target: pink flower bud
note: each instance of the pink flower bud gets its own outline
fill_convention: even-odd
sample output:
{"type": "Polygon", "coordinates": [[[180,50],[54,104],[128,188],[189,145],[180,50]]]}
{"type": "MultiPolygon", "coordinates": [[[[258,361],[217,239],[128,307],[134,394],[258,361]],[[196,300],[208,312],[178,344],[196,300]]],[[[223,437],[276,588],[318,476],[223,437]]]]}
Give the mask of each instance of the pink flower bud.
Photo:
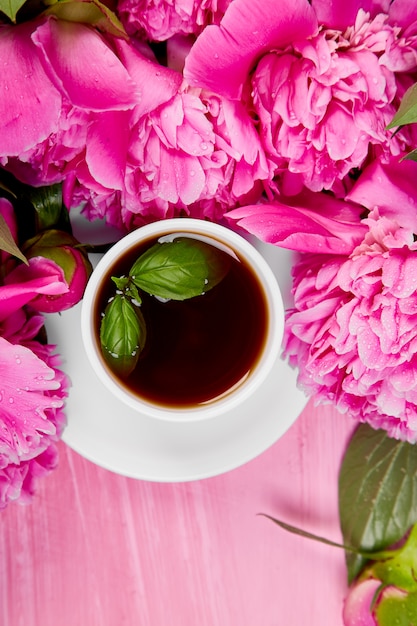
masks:
{"type": "Polygon", "coordinates": [[[80,244],[73,236],[65,232],[51,229],[40,233],[25,243],[23,250],[27,258],[43,257],[53,261],[63,274],[63,278],[68,286],[68,291],[58,295],[39,295],[30,303],[33,308],[41,312],[48,313],[58,312],[72,307],[82,299],[86,285],[92,271],[92,267],[87,255],[82,249],[75,247],[80,244]]]}
{"type": "Polygon", "coordinates": [[[404,591],[393,586],[384,586],[380,580],[373,578],[368,578],[355,583],[351,588],[345,602],[343,617],[345,626],[385,626],[386,622],[384,619],[383,609],[386,602],[391,604],[399,618],[406,617],[411,605],[415,609],[416,598],[404,591]]]}

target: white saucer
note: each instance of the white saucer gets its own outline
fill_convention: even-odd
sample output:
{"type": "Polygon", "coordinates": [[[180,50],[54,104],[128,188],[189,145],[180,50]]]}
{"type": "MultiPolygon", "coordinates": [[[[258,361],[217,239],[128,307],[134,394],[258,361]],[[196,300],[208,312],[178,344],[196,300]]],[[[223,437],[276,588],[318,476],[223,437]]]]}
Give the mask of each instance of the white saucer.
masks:
{"type": "MultiPolygon", "coordinates": [[[[46,325],[49,343],[54,343],[63,360],[62,368],[71,379],[72,385],[66,407],[68,423],[62,439],[74,450],[91,461],[114,472],[134,478],[160,482],[179,482],[196,480],[220,474],[235,468],[258,456],[280,438],[293,423],[306,405],[307,398],[296,386],[296,372],[279,358],[269,377],[262,387],[245,405],[222,416],[192,423],[171,422],[149,418],[118,402],[101,383],[89,364],[81,341],[80,320],[80,305],[62,313],[46,316],[46,325]]],[[[275,271],[283,293],[284,303],[288,304],[291,258],[290,253],[271,246],[260,244],[261,251],[275,271]]]]}

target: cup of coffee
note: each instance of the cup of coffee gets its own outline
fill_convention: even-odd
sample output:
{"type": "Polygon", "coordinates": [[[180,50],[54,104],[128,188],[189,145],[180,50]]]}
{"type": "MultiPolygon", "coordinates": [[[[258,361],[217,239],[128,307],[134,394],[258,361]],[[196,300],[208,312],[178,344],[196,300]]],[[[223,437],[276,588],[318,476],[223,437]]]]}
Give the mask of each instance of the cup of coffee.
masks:
{"type": "Polygon", "coordinates": [[[165,420],[195,420],[218,416],[239,406],[263,384],[280,354],[284,327],[284,307],[279,287],[273,272],[258,250],[242,236],[224,226],[203,220],[188,218],[174,218],[159,221],[141,227],[122,238],[100,259],[87,285],[81,307],[81,328],[84,347],[92,368],[103,384],[122,402],[142,414],[165,420]]]}

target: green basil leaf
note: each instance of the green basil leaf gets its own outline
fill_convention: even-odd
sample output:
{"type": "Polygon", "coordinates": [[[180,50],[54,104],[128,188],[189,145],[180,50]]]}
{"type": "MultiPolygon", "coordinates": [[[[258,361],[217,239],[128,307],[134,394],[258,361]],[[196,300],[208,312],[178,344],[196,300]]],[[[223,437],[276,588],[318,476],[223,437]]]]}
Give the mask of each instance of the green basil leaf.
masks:
{"type": "Polygon", "coordinates": [[[109,302],[105,310],[100,329],[100,338],[103,355],[113,371],[121,377],[127,377],[135,367],[146,342],[146,325],[141,311],[136,307],[123,295],[117,295],[109,302]]]}
{"type": "Polygon", "coordinates": [[[230,267],[231,259],[228,254],[202,241],[186,237],[180,237],[171,241],[158,243],[142,254],[130,270],[130,276],[137,287],[152,295],[163,298],[177,300],[185,300],[202,294],[216,286],[226,275],[230,267]]]}
{"type": "Polygon", "coordinates": [[[129,277],[124,276],[120,277],[118,277],[112,276],[112,280],[115,284],[117,288],[118,289],[124,292],[128,285],[130,280],[129,277]]]}
{"type": "Polygon", "coordinates": [[[417,84],[414,84],[405,92],[398,110],[393,119],[387,127],[389,129],[411,123],[417,122],[417,84]]]}
{"type": "Polygon", "coordinates": [[[140,306],[142,302],[142,300],[137,288],[133,283],[130,277],[123,276],[119,278],[112,275],[112,280],[115,284],[118,290],[131,300],[133,305],[140,306]]]}
{"type": "Polygon", "coordinates": [[[125,291],[126,295],[131,299],[133,305],[140,306],[142,302],[142,299],[136,286],[131,282],[130,282],[125,291]]]}
{"type": "MultiPolygon", "coordinates": [[[[339,514],[344,543],[365,552],[379,551],[399,541],[417,520],[417,447],[406,442],[401,442],[391,438],[382,430],[375,430],[367,425],[360,425],[353,435],[343,459],[339,476],[339,514]]],[[[352,554],[346,554],[349,583],[357,576],[367,561],[361,556],[352,554]]]]}
{"type": "Polygon", "coordinates": [[[16,244],[14,240],[10,230],[3,216],[0,214],[0,249],[16,257],[20,260],[27,264],[29,264],[25,256],[16,244]]]}

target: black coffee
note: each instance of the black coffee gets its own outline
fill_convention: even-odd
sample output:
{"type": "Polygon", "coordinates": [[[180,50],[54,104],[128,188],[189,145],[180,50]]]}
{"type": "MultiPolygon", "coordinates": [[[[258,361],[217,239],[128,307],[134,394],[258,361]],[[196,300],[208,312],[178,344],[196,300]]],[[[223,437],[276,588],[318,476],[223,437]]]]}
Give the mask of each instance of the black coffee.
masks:
{"type": "MultiPolygon", "coordinates": [[[[187,300],[162,302],[156,298],[143,293],[142,311],[147,323],[147,336],[146,345],[133,372],[124,380],[113,373],[123,387],[131,393],[160,406],[174,408],[188,408],[212,401],[220,396],[245,379],[257,363],[263,351],[268,330],[268,310],[264,291],[252,270],[244,261],[232,258],[230,269],[225,278],[205,294],[187,300]]],[[[141,243],[118,259],[109,270],[97,298],[95,312],[97,345],[100,345],[99,333],[101,317],[109,299],[114,293],[115,286],[110,277],[126,274],[139,256],[158,241],[160,236],[141,243]]],[[[228,254],[219,249],[218,254],[228,254]]]]}

